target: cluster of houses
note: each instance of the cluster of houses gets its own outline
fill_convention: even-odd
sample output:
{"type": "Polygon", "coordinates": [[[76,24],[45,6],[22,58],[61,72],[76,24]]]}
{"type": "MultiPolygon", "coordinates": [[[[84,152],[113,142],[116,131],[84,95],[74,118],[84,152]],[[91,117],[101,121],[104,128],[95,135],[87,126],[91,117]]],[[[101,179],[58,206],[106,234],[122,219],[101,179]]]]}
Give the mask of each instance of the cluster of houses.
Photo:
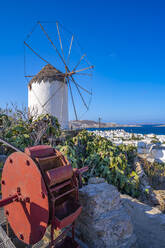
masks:
{"type": "Polygon", "coordinates": [[[109,130],[105,131],[97,130],[93,131],[93,133],[102,137],[104,137],[111,140],[114,144],[118,145],[123,144],[128,145],[132,145],[137,147],[137,151],[140,156],[145,157],[148,161],[153,162],[165,163],[165,135],[145,134],[146,135],[141,134],[129,133],[125,131],[122,129],[119,129],[115,130],[109,130]]]}

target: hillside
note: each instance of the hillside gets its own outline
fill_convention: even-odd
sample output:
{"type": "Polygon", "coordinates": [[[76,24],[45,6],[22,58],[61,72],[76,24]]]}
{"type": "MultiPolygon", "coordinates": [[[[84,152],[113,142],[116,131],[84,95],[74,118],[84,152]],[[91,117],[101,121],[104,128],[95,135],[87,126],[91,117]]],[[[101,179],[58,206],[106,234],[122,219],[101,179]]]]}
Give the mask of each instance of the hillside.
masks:
{"type": "MultiPolygon", "coordinates": [[[[75,129],[90,128],[99,128],[99,122],[94,121],[90,120],[73,120],[69,122],[69,128],[75,129]]],[[[106,122],[108,123],[102,122],[100,124],[100,128],[117,127],[135,127],[140,125],[136,125],[130,124],[132,125],[126,124],[119,124],[111,122],[106,122]]]]}

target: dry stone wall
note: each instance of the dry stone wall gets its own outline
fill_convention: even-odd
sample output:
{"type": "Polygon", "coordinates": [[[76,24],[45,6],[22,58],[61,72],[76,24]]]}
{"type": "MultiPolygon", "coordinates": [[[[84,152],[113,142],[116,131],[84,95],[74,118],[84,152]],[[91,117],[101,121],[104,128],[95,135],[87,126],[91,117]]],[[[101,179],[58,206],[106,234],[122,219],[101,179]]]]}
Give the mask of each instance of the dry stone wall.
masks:
{"type": "Polygon", "coordinates": [[[158,209],[147,205],[142,203],[135,199],[127,195],[121,195],[123,205],[127,211],[128,215],[132,216],[131,217],[137,239],[137,243],[139,248],[164,248],[165,246],[165,214],[164,214],[158,209]]]}
{"type": "Polygon", "coordinates": [[[76,226],[78,229],[80,237],[88,246],[90,248],[102,248],[100,247],[109,248],[136,248],[136,237],[133,231],[133,226],[130,217],[125,210],[122,204],[119,192],[117,190],[114,186],[108,184],[102,179],[91,179],[88,185],[84,187],[80,190],[80,201],[83,207],[83,211],[78,220],[76,226]]]}

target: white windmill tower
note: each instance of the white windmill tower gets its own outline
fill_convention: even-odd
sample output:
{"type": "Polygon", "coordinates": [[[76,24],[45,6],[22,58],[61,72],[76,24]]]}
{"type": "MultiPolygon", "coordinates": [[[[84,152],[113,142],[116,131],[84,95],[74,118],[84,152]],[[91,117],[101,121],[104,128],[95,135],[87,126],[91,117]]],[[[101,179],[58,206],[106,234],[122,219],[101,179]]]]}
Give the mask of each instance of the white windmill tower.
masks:
{"type": "MultiPolygon", "coordinates": [[[[25,47],[26,47],[37,56],[46,64],[35,76],[31,75],[25,75],[26,79],[32,77],[28,84],[28,107],[31,112],[37,113],[37,115],[49,113],[50,114],[57,117],[60,124],[63,129],[67,129],[69,121],[68,118],[68,89],[69,89],[71,101],[72,101],[75,117],[76,120],[78,120],[77,107],[75,103],[73,89],[72,91],[73,84],[82,102],[86,109],[88,110],[89,107],[86,102],[84,98],[83,93],[87,94],[91,97],[92,93],[80,85],[75,78],[75,76],[80,75],[90,75],[87,73],[83,73],[83,71],[93,69],[93,66],[88,64],[88,66],[84,68],[78,69],[78,65],[79,66],[86,56],[85,54],[81,56],[78,62],[72,69],[70,69],[68,63],[71,52],[72,45],[74,38],[72,34],[70,44],[68,51],[67,58],[64,54],[64,51],[61,37],[59,29],[59,25],[56,21],[57,32],[61,49],[61,53],[53,41],[48,34],[48,33],[40,22],[37,23],[56,52],[59,58],[59,60],[64,66],[64,70],[63,72],[57,69],[50,63],[45,59],[38,54],[25,40],[24,43],[25,47]]],[[[31,34],[27,37],[29,38],[31,34]]]]}

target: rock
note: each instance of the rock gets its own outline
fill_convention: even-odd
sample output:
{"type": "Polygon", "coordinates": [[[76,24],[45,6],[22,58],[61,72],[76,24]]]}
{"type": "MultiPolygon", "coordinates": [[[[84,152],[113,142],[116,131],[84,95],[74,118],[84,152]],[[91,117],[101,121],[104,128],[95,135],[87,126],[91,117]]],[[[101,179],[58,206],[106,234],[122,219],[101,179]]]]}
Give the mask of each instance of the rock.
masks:
{"type": "Polygon", "coordinates": [[[150,143],[148,144],[144,142],[138,142],[137,147],[137,153],[141,155],[141,154],[145,154],[146,155],[146,159],[150,162],[152,162],[165,163],[165,144],[162,144],[158,143],[154,144],[150,143]]]}
{"type": "Polygon", "coordinates": [[[165,145],[157,145],[153,146],[152,151],[151,149],[150,155],[156,162],[165,163],[165,145]]]}
{"type": "Polygon", "coordinates": [[[95,184],[104,183],[105,181],[105,179],[104,178],[92,177],[91,177],[88,182],[90,184],[95,184]]]}
{"type": "Polygon", "coordinates": [[[146,154],[147,152],[147,147],[145,142],[141,141],[137,143],[137,153],[140,154],[146,154]]]}
{"type": "Polygon", "coordinates": [[[151,207],[138,201],[138,200],[134,199],[127,195],[121,195],[123,205],[127,211],[127,212],[131,217],[134,229],[137,239],[138,247],[141,248],[164,248],[165,246],[165,215],[159,210],[157,208],[151,207]]]}
{"type": "Polygon", "coordinates": [[[78,219],[76,226],[80,234],[80,239],[84,241],[88,246],[90,248],[102,248],[100,247],[109,248],[111,247],[116,248],[132,248],[136,247],[136,238],[133,232],[133,228],[130,217],[125,210],[121,202],[120,195],[115,187],[104,182],[102,183],[94,184],[90,184],[84,187],[80,191],[80,201],[83,207],[82,213],[78,219]]]}
{"type": "Polygon", "coordinates": [[[148,152],[146,148],[144,148],[138,147],[137,149],[137,153],[140,154],[147,154],[147,152],[148,152]]]}
{"type": "Polygon", "coordinates": [[[146,148],[146,143],[142,141],[141,141],[137,143],[137,147],[140,148],[146,148]]]}
{"type": "Polygon", "coordinates": [[[139,178],[140,184],[141,197],[145,199],[146,197],[146,192],[148,192],[147,197],[148,198],[149,198],[151,203],[154,205],[159,205],[159,201],[153,191],[153,189],[150,185],[149,180],[143,169],[143,166],[139,158],[137,156],[134,161],[134,167],[137,174],[139,178]]]}

